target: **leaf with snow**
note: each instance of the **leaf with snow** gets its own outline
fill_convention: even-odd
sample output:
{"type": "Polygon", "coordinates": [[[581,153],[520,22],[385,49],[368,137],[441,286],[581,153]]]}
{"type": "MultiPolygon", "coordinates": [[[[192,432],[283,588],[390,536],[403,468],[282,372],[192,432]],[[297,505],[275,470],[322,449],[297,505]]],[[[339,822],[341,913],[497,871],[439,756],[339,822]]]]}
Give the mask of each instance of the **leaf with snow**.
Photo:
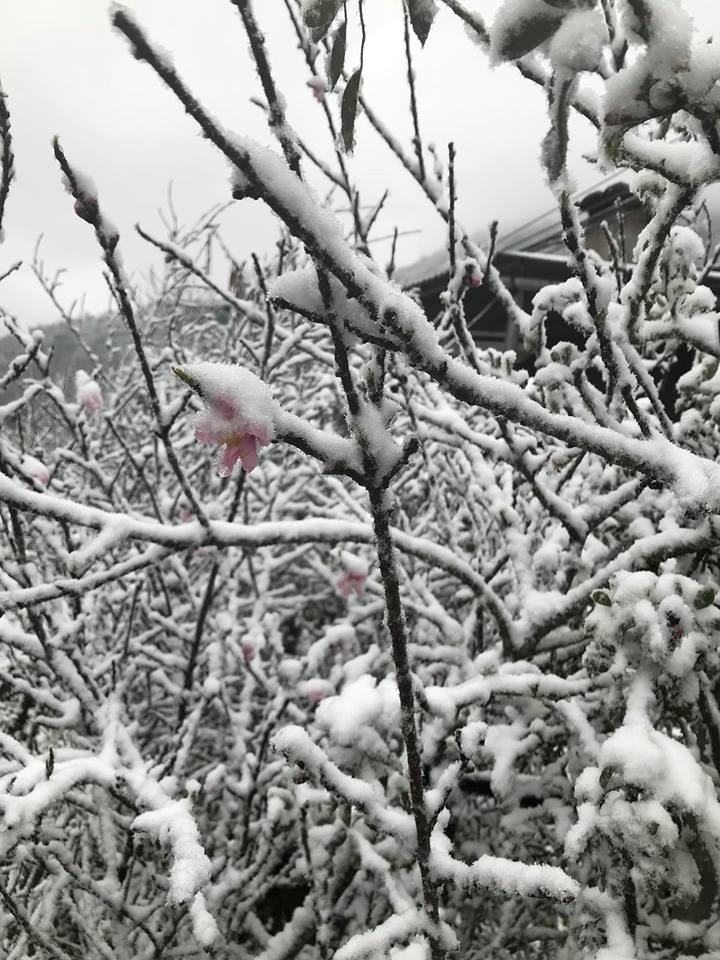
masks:
{"type": "Polygon", "coordinates": [[[311,34],[313,41],[318,42],[326,35],[339,11],[342,5],[342,0],[305,0],[302,11],[303,19],[311,34]]]}
{"type": "Polygon", "coordinates": [[[490,32],[490,47],[493,58],[496,62],[516,60],[531,52],[551,37],[561,24],[564,14],[562,10],[542,0],[505,0],[495,17],[490,32]]]}

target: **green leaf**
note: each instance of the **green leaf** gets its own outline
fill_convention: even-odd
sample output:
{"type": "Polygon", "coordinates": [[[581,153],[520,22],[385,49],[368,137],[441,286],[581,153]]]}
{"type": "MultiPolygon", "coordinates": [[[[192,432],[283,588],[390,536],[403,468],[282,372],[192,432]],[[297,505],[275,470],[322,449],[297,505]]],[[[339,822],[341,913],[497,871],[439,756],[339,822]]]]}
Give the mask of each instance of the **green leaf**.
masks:
{"type": "Polygon", "coordinates": [[[358,96],[361,77],[361,70],[357,69],[349,79],[343,93],[341,105],[341,120],[342,138],[346,152],[350,152],[353,148],[354,138],[354,129],[357,112],[358,96]]]}
{"type": "Polygon", "coordinates": [[[609,594],[605,591],[600,590],[596,590],[591,594],[591,598],[594,603],[605,606],[611,606],[612,602],[609,594]]]}
{"type": "Polygon", "coordinates": [[[422,45],[425,44],[438,9],[435,0],[407,0],[408,12],[413,30],[422,45]]]}
{"type": "Polygon", "coordinates": [[[310,32],[314,42],[320,41],[328,32],[342,4],[342,0],[306,0],[303,9],[303,19],[310,32]]]}
{"type": "Polygon", "coordinates": [[[521,4],[516,0],[507,0],[496,15],[495,22],[491,31],[491,49],[495,59],[499,61],[510,61],[518,59],[535,49],[554,34],[563,20],[563,12],[539,0],[531,6],[525,2],[521,4]]]}
{"type": "Polygon", "coordinates": [[[699,610],[707,608],[714,603],[716,595],[716,589],[711,586],[707,585],[701,587],[696,594],[694,600],[694,607],[699,610]]]}
{"type": "Polygon", "coordinates": [[[346,21],[343,21],[335,32],[329,61],[328,76],[328,87],[330,91],[334,89],[342,72],[344,64],[346,51],[347,27],[346,21]]]}

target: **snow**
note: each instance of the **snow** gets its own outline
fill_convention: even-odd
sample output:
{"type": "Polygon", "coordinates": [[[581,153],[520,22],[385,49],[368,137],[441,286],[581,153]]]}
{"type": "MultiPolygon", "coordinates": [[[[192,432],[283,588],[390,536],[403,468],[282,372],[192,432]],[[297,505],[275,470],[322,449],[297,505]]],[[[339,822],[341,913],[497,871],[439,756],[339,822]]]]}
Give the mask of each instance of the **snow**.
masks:
{"type": "Polygon", "coordinates": [[[530,864],[513,861],[509,859],[485,854],[471,864],[466,864],[453,858],[448,851],[433,845],[430,864],[433,875],[439,879],[452,882],[463,888],[470,888],[477,885],[497,893],[516,894],[523,896],[540,896],[565,902],[573,901],[580,892],[580,884],[561,868],[542,864],[530,864]]]}
{"type": "Polygon", "coordinates": [[[563,11],[553,4],[537,0],[504,0],[495,15],[490,31],[490,50],[494,61],[515,60],[530,52],[553,35],[562,21],[563,11]]]}
{"type": "Polygon", "coordinates": [[[415,938],[406,947],[391,947],[390,952],[390,956],[391,960],[429,960],[430,955],[430,947],[426,939],[419,938],[415,938]]]}
{"type": "Polygon", "coordinates": [[[202,892],[197,892],[192,899],[190,907],[190,913],[192,921],[193,933],[196,939],[201,946],[206,949],[211,947],[218,935],[218,929],[216,921],[207,909],[204,896],[202,892]]]}
{"type": "MultiPolygon", "coordinates": [[[[336,960],[361,960],[361,958],[371,958],[386,953],[393,943],[405,940],[424,929],[427,924],[427,916],[424,912],[413,908],[401,914],[395,914],[374,929],[361,934],[356,934],[335,953],[336,960]]],[[[419,957],[414,953],[409,957],[405,956],[405,960],[420,960],[422,953],[419,957]]]]}
{"type": "Polygon", "coordinates": [[[365,814],[380,830],[402,839],[407,843],[414,843],[415,831],[412,817],[403,811],[389,806],[379,787],[343,773],[310,738],[305,730],[295,724],[283,728],[271,739],[274,749],[301,765],[305,771],[334,793],[362,810],[365,814]]]}
{"type": "MultiPolygon", "coordinates": [[[[332,650],[340,650],[351,649],[357,637],[354,628],[349,624],[337,624],[328,628],[320,638],[310,645],[305,656],[307,670],[313,673],[319,670],[323,662],[332,650]]],[[[286,670],[289,679],[293,678],[294,668],[290,665],[291,661],[286,661],[287,665],[286,670]]],[[[297,670],[301,669],[301,661],[294,661],[297,665],[297,670]]]]}
{"type": "Polygon", "coordinates": [[[389,681],[384,680],[379,686],[371,676],[365,674],[354,681],[346,684],[339,695],[323,701],[318,708],[316,719],[320,726],[328,731],[334,742],[348,746],[356,744],[362,749],[361,740],[371,732],[363,728],[374,726],[375,721],[381,718],[389,712],[392,719],[397,723],[397,691],[389,681]]]}
{"type": "Polygon", "coordinates": [[[549,49],[549,57],[555,68],[567,71],[572,74],[583,71],[595,71],[599,66],[608,37],[605,20],[600,10],[579,10],[567,14],[550,42],[549,49]]]}
{"type": "Polygon", "coordinates": [[[626,1],[621,8],[624,26],[635,33],[633,39],[644,47],[644,53],[633,61],[628,58],[628,64],[607,81],[604,107],[606,122],[625,128],[654,116],[656,111],[663,111],[671,104],[678,104],[678,91],[677,75],[688,67],[692,24],[689,15],[671,0],[648,0],[647,6],[650,16],[641,22],[632,3],[626,1]]]}
{"type": "Polygon", "coordinates": [[[47,486],[50,480],[50,473],[47,467],[37,458],[26,453],[22,458],[20,466],[22,470],[28,474],[33,479],[43,486],[47,486]]]}
{"type": "Polygon", "coordinates": [[[687,747],[659,731],[652,729],[646,719],[642,717],[628,719],[625,724],[608,737],[600,749],[599,762],[604,767],[615,767],[622,771],[623,779],[646,791],[664,805],[676,805],[697,815],[699,819],[707,824],[709,830],[720,840],[720,808],[711,779],[696,762],[687,747]]]}
{"type": "Polygon", "coordinates": [[[45,762],[38,760],[26,765],[22,776],[13,777],[8,792],[0,791],[0,807],[5,825],[9,830],[20,828],[24,832],[30,832],[38,818],[50,807],[64,796],[76,785],[89,782],[107,787],[114,786],[117,771],[105,756],[94,757],[87,755],[56,762],[52,777],[46,778],[45,762]]]}
{"type": "Polygon", "coordinates": [[[340,557],[344,570],[353,575],[366,577],[368,575],[369,567],[368,561],[364,558],[345,550],[340,552],[340,557]]]}

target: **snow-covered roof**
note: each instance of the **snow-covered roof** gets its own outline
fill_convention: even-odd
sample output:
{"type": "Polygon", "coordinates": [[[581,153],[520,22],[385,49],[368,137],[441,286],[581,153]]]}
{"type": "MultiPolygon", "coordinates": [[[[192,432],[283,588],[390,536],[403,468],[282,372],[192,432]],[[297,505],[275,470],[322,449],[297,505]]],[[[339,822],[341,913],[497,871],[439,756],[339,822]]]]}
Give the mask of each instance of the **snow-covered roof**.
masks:
{"type": "MultiPolygon", "coordinates": [[[[504,234],[500,232],[497,253],[506,253],[513,256],[522,251],[533,251],[544,257],[548,255],[558,255],[565,261],[566,257],[561,240],[561,225],[557,208],[553,207],[504,234]]],[[[446,246],[396,271],[395,278],[404,288],[428,283],[447,274],[448,268],[448,256],[446,246]]],[[[574,196],[580,208],[594,216],[598,211],[609,209],[617,199],[624,197],[634,197],[630,192],[628,184],[622,179],[607,179],[574,196]]],[[[471,235],[471,240],[485,248],[487,244],[488,230],[482,230],[471,235]]]]}

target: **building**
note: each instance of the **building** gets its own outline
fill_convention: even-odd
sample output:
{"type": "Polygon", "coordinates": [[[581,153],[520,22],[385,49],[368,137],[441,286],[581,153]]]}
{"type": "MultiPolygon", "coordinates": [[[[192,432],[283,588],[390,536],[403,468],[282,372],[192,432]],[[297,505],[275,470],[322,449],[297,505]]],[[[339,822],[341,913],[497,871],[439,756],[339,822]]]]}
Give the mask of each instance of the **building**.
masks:
{"type": "MultiPolygon", "coordinates": [[[[568,279],[572,275],[558,214],[556,210],[543,215],[502,237],[493,262],[518,305],[529,312],[534,297],[542,287],[568,279]]],[[[646,208],[623,180],[616,180],[606,187],[604,183],[576,199],[587,245],[605,259],[611,259],[603,223],[607,224],[626,260],[630,261],[638,237],[648,220],[646,208]]],[[[502,350],[517,349],[517,333],[507,321],[506,315],[485,286],[467,290],[464,300],[465,314],[469,329],[479,346],[502,350]]],[[[433,319],[442,309],[440,295],[446,288],[448,277],[447,251],[441,251],[397,272],[396,279],[407,289],[416,288],[427,316],[433,319]]],[[[549,343],[577,337],[557,315],[547,319],[546,334],[549,343]]],[[[720,293],[720,271],[712,271],[706,281],[716,293],[720,293]]]]}

